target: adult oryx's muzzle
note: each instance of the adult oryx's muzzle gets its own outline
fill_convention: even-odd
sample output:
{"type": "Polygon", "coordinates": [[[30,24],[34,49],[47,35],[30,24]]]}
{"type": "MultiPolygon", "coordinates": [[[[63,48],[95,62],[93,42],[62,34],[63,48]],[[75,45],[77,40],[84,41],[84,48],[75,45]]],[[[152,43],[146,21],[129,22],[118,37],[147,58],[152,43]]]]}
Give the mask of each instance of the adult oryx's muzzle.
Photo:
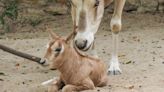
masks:
{"type": "Polygon", "coordinates": [[[75,40],[75,45],[76,45],[78,49],[82,50],[83,49],[87,46],[87,40],[79,39],[77,40],[75,40]]]}
{"type": "Polygon", "coordinates": [[[89,50],[92,45],[92,44],[94,41],[94,34],[93,33],[89,31],[90,32],[87,31],[85,32],[77,32],[77,33],[74,39],[74,43],[79,50],[85,51],[89,50]]]}

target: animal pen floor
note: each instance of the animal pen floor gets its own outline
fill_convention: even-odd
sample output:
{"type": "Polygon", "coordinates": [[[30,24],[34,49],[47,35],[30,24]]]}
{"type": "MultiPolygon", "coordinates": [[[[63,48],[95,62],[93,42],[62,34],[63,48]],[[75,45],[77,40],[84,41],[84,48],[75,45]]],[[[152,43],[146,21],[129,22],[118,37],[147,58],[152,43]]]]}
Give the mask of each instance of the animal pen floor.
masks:
{"type": "MultiPolygon", "coordinates": [[[[144,14],[124,13],[123,18],[123,29],[120,34],[119,49],[119,59],[121,64],[122,74],[115,76],[109,75],[110,82],[108,86],[101,88],[97,88],[93,91],[84,91],[87,92],[164,92],[164,19],[163,14],[144,14]]],[[[46,92],[47,87],[44,87],[40,85],[42,82],[52,78],[58,75],[58,71],[54,71],[50,70],[46,67],[43,67],[35,63],[25,59],[7,53],[0,50],[0,92],[46,92]]],[[[47,24],[54,29],[56,33],[63,35],[67,35],[72,29],[72,25],[71,16],[67,15],[63,15],[59,16],[56,16],[42,23],[35,27],[25,27],[18,32],[14,33],[9,33],[4,35],[0,35],[0,43],[18,50],[35,55],[41,57],[45,54],[45,46],[48,41],[48,33],[44,29],[44,25],[47,24]],[[28,31],[33,29],[35,31],[28,31]]],[[[112,46],[111,33],[109,25],[111,16],[105,14],[99,30],[96,35],[96,48],[98,52],[99,57],[104,60],[104,61],[108,65],[111,55],[112,46]]]]}

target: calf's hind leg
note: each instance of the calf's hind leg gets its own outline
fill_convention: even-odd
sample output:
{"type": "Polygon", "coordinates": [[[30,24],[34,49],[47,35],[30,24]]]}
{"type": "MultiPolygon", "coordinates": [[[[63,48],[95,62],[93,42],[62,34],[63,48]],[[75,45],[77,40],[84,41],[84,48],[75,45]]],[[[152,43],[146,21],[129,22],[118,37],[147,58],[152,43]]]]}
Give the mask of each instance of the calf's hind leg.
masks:
{"type": "Polygon", "coordinates": [[[78,86],[74,85],[71,85],[71,84],[64,86],[64,89],[63,87],[62,92],[72,92],[76,91],[74,92],[78,91],[89,90],[93,90],[95,88],[93,83],[91,79],[90,81],[89,77],[88,79],[84,80],[81,85],[76,85],[78,86]]]}
{"type": "Polygon", "coordinates": [[[58,86],[54,84],[55,85],[50,85],[48,89],[48,92],[58,92],[59,88],[58,86]]]}
{"type": "Polygon", "coordinates": [[[107,86],[108,84],[108,80],[109,82],[108,77],[109,76],[104,76],[101,81],[97,86],[100,87],[107,86]]]}
{"type": "Polygon", "coordinates": [[[65,84],[62,82],[61,78],[54,80],[54,82],[49,86],[48,91],[49,92],[58,92],[60,88],[61,90],[62,88],[65,84]]]}

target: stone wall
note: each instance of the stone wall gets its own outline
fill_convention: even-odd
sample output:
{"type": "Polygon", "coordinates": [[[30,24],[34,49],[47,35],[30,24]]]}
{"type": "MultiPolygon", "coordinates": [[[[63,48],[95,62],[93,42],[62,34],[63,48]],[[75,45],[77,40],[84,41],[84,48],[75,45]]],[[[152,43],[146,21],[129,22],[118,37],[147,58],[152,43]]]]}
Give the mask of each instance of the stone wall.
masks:
{"type": "Polygon", "coordinates": [[[127,0],[126,3],[126,8],[124,9],[129,10],[136,10],[136,11],[141,13],[148,12],[156,12],[154,11],[164,12],[164,0],[127,0]]]}

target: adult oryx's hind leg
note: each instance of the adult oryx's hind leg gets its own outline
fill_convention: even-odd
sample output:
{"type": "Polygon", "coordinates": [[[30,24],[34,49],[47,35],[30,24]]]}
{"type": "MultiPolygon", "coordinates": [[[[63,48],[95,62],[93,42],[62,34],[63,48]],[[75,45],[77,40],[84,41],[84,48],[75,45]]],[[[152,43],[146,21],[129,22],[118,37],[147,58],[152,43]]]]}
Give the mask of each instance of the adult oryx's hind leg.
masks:
{"type": "Polygon", "coordinates": [[[112,32],[112,40],[113,38],[112,42],[113,40],[112,44],[113,48],[112,46],[112,57],[110,63],[110,68],[108,69],[108,73],[111,74],[116,75],[121,73],[121,69],[119,67],[118,54],[117,50],[118,52],[118,41],[119,31],[121,31],[121,26],[122,26],[121,22],[121,18],[123,9],[125,2],[125,0],[114,0],[115,4],[115,7],[113,16],[111,20],[111,24],[110,24],[112,32]]]}

